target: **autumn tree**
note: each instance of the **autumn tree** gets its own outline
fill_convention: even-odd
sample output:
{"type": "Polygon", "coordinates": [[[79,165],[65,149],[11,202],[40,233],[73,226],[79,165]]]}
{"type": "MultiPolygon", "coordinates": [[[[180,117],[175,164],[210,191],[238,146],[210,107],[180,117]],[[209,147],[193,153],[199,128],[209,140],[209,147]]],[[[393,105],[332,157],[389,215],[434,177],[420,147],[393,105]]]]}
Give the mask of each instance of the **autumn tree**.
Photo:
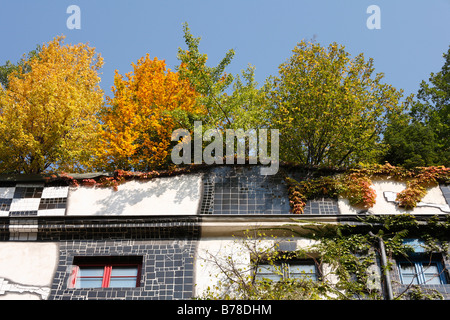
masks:
{"type": "Polygon", "coordinates": [[[30,71],[30,64],[26,62],[33,58],[38,58],[38,54],[41,50],[41,46],[37,45],[36,49],[32,50],[28,54],[23,56],[18,62],[14,64],[9,60],[7,60],[4,66],[0,66],[0,84],[5,88],[7,88],[9,83],[8,79],[10,74],[14,72],[19,72],[26,73],[30,71]]]}
{"type": "Polygon", "coordinates": [[[179,74],[168,69],[164,60],[152,59],[148,54],[132,64],[133,70],[124,76],[120,75],[117,70],[114,78],[113,97],[107,97],[108,104],[103,109],[100,115],[102,126],[97,152],[98,167],[109,170],[117,169],[147,171],[167,165],[170,158],[171,148],[171,133],[178,128],[192,128],[193,121],[204,114],[204,110],[197,100],[198,95],[187,79],[180,79],[179,74]]]}
{"type": "Polygon", "coordinates": [[[399,102],[403,92],[381,82],[384,74],[374,74],[373,59],[365,60],[362,53],[352,58],[343,46],[333,43],[326,48],[319,44],[302,41],[293,50],[293,55],[279,67],[279,75],[273,79],[273,88],[270,98],[270,123],[280,130],[280,157],[285,160],[307,165],[332,165],[336,166],[349,165],[359,162],[375,162],[382,149],[380,137],[386,126],[388,116],[404,106],[399,102]]]}
{"type": "Polygon", "coordinates": [[[103,102],[103,93],[99,86],[100,78],[98,73],[103,64],[103,58],[86,44],[70,45],[64,44],[64,37],[60,36],[45,44],[35,52],[25,57],[16,65],[8,64],[2,71],[2,85],[0,93],[0,173],[22,173],[33,174],[51,171],[69,171],[81,170],[91,158],[92,145],[96,138],[97,114],[103,102]]]}

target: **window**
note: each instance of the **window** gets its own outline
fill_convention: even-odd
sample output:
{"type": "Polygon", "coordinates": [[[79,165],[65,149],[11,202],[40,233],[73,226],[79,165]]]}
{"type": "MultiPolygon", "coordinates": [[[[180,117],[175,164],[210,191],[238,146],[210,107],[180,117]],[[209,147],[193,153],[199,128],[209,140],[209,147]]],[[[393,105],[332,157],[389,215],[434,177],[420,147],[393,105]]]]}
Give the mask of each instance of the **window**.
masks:
{"type": "Polygon", "coordinates": [[[430,260],[423,257],[417,256],[419,257],[414,257],[407,261],[399,261],[398,264],[401,282],[403,284],[444,284],[448,283],[442,262],[438,259],[434,259],[430,260]]]}
{"type": "Polygon", "coordinates": [[[297,261],[281,262],[275,265],[271,264],[260,264],[256,271],[256,279],[260,280],[269,279],[273,281],[279,281],[283,279],[308,279],[316,281],[318,280],[316,264],[312,261],[297,261]]]}
{"type": "Polygon", "coordinates": [[[306,264],[302,264],[290,265],[289,268],[289,278],[303,279],[306,278],[316,281],[317,280],[317,276],[316,267],[314,262],[313,262],[306,264]]]}
{"type": "Polygon", "coordinates": [[[142,257],[76,257],[75,256],[73,270],[70,283],[71,288],[126,288],[139,287],[142,257]]]}

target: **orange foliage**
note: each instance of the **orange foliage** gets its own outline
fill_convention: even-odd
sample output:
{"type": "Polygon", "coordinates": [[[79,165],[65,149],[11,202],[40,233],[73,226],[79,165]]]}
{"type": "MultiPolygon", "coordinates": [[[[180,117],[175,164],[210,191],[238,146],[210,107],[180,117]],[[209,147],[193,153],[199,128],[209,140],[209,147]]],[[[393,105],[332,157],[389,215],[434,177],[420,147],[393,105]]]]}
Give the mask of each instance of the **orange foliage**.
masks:
{"type": "Polygon", "coordinates": [[[189,116],[203,114],[204,110],[197,102],[198,95],[187,80],[180,79],[178,74],[166,68],[165,60],[151,59],[148,54],[138,60],[137,64],[132,64],[134,70],[123,77],[116,71],[113,90],[114,98],[107,98],[108,105],[101,114],[101,121],[103,126],[97,152],[99,160],[106,165],[106,169],[119,169],[145,171],[160,167],[166,163],[170,154],[171,135],[173,130],[186,126],[186,120],[189,116]]]}

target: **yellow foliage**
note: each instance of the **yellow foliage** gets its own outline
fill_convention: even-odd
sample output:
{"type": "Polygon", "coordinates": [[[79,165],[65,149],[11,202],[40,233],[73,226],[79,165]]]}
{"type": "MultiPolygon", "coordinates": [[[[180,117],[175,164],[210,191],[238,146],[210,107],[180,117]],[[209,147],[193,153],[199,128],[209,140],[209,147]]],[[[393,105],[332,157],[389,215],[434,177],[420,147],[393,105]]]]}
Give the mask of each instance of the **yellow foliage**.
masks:
{"type": "Polygon", "coordinates": [[[95,115],[103,103],[103,93],[99,86],[100,78],[97,71],[103,66],[103,60],[92,48],[85,44],[71,45],[64,45],[64,37],[60,36],[44,45],[38,54],[25,62],[23,66],[9,75],[7,88],[1,88],[0,99],[0,173],[38,173],[57,170],[75,170],[81,167],[89,160],[92,143],[95,139],[97,122],[95,115]]]}

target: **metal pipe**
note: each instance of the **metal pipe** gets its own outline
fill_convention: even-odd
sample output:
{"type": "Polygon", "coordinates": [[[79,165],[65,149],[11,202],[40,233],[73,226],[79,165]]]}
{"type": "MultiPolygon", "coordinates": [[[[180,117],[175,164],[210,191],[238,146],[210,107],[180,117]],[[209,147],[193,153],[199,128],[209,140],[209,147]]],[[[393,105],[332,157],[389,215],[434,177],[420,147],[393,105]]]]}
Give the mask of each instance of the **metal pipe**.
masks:
{"type": "Polygon", "coordinates": [[[389,270],[387,266],[387,261],[384,243],[382,238],[377,236],[370,231],[369,234],[370,235],[378,239],[379,243],[380,253],[381,257],[381,261],[383,268],[385,279],[385,284],[387,295],[387,299],[389,300],[393,300],[393,294],[389,270]]]}

